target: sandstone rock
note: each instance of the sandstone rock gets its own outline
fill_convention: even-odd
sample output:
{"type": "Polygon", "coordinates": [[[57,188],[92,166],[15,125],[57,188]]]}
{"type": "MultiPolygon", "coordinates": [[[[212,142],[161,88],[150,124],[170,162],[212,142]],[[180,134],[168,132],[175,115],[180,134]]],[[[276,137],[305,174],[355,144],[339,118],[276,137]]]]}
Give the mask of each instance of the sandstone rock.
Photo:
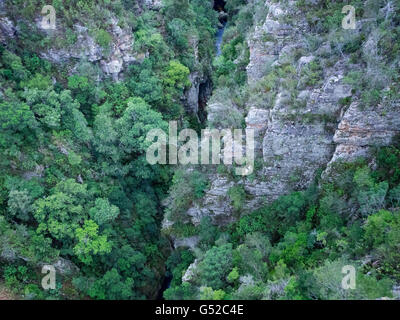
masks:
{"type": "Polygon", "coordinates": [[[200,79],[199,74],[198,72],[194,72],[189,75],[189,80],[191,84],[190,88],[186,91],[185,96],[185,103],[187,111],[190,113],[198,114],[199,108],[199,95],[200,79]]]}
{"type": "Polygon", "coordinates": [[[393,138],[400,133],[400,119],[398,109],[393,107],[390,111],[382,105],[374,106],[362,111],[355,101],[348,109],[343,116],[334,137],[334,142],[337,144],[335,152],[330,163],[332,163],[340,159],[350,161],[362,156],[368,156],[369,151],[371,146],[382,146],[390,144],[393,138]]]}
{"type": "Polygon", "coordinates": [[[43,173],[45,168],[41,165],[36,165],[35,170],[33,171],[29,171],[22,174],[24,175],[22,175],[25,180],[30,180],[35,177],[43,177],[43,173]]]}
{"type": "Polygon", "coordinates": [[[101,61],[101,66],[103,71],[107,74],[113,75],[112,76],[114,80],[118,80],[118,74],[122,71],[123,67],[123,60],[117,58],[109,61],[101,61]]]}
{"type": "Polygon", "coordinates": [[[248,286],[250,285],[254,285],[255,283],[253,276],[249,274],[242,276],[240,276],[239,281],[242,285],[248,286]]]}
{"type": "Polygon", "coordinates": [[[277,18],[285,13],[284,9],[278,4],[277,4],[274,3],[269,6],[269,15],[275,18],[277,18]]]}
{"type": "Polygon", "coordinates": [[[39,264],[40,268],[44,266],[45,265],[52,265],[55,269],[57,274],[64,276],[71,276],[78,273],[79,272],[79,268],[73,263],[71,261],[61,257],[60,257],[53,263],[41,263],[39,264]]]}
{"type": "Polygon", "coordinates": [[[315,56],[304,56],[300,58],[298,62],[298,71],[299,71],[306,65],[310,63],[315,60],[315,56]]]}
{"type": "Polygon", "coordinates": [[[145,5],[150,9],[155,10],[160,10],[158,9],[162,8],[162,0],[144,0],[145,5]]]}
{"type": "MultiPolygon", "coordinates": [[[[113,39],[109,50],[102,48],[89,33],[86,27],[79,25],[75,25],[74,29],[77,35],[76,43],[69,47],[60,49],[58,48],[51,48],[41,54],[42,57],[56,63],[65,63],[76,59],[86,61],[93,63],[98,63],[106,76],[110,76],[116,81],[120,79],[121,75],[128,65],[132,63],[139,62],[143,59],[142,53],[133,52],[133,42],[132,31],[127,28],[122,29],[118,24],[118,20],[111,17],[108,31],[111,35],[113,39]]],[[[63,33],[62,29],[56,32],[63,33]]]]}
{"type": "MultiPolygon", "coordinates": [[[[345,76],[354,66],[346,56],[338,56],[333,65],[324,65],[321,79],[295,93],[283,85],[277,89],[273,99],[256,100],[256,105],[249,103],[246,107],[247,111],[237,108],[228,94],[217,90],[211,98],[207,106],[209,126],[217,128],[238,128],[244,116],[247,128],[255,129],[256,160],[258,164],[258,170],[250,177],[243,177],[235,181],[214,172],[210,172],[210,187],[203,198],[188,209],[187,214],[193,224],[198,225],[203,217],[210,216],[214,224],[222,226],[238,220],[238,215],[233,208],[228,193],[231,187],[239,185],[243,186],[246,193],[246,199],[239,214],[244,215],[294,190],[304,190],[312,183],[318,170],[326,168],[325,177],[332,163],[340,159],[351,160],[361,155],[368,155],[370,148],[375,145],[387,145],[400,130],[400,114],[396,108],[389,109],[381,105],[362,111],[357,108],[355,102],[349,107],[343,106],[341,100],[352,96],[351,87],[343,82],[345,76]]],[[[293,62],[298,49],[309,50],[303,41],[309,29],[305,17],[298,16],[293,0],[287,3],[266,1],[269,12],[264,24],[255,28],[248,36],[248,43],[250,51],[250,61],[247,67],[248,82],[251,89],[257,88],[257,82],[269,71],[272,64],[283,65],[293,62]],[[281,19],[286,15],[290,15],[289,19],[281,19]],[[283,20],[292,22],[288,26],[283,20]]],[[[299,77],[306,65],[318,58],[318,63],[331,54],[330,43],[324,43],[314,52],[307,52],[292,66],[297,67],[299,77]]],[[[374,48],[376,42],[372,41],[367,46],[374,48]]]]}
{"type": "Polygon", "coordinates": [[[212,220],[215,224],[222,225],[226,225],[234,221],[234,218],[230,215],[233,211],[228,195],[228,191],[234,184],[233,182],[222,176],[217,175],[213,177],[210,189],[206,193],[202,200],[201,204],[197,204],[192,207],[187,211],[187,215],[191,218],[191,222],[195,225],[199,225],[203,217],[210,216],[212,220]]]}
{"type": "Polygon", "coordinates": [[[268,126],[270,112],[268,110],[251,107],[245,119],[246,123],[246,128],[254,129],[255,143],[255,150],[258,155],[262,154],[262,137],[266,130],[268,126]]]}
{"type": "Polygon", "coordinates": [[[15,34],[16,30],[16,28],[11,20],[7,17],[4,17],[0,18],[0,42],[5,43],[7,40],[7,38],[13,38],[15,34]]]}
{"type": "Polygon", "coordinates": [[[182,277],[182,282],[190,282],[193,278],[198,265],[198,259],[196,259],[188,268],[185,273],[182,277]]]}
{"type": "Polygon", "coordinates": [[[195,236],[191,237],[183,238],[173,240],[175,249],[181,247],[188,247],[192,249],[194,249],[199,241],[199,236],[195,236]]]}
{"type": "Polygon", "coordinates": [[[394,286],[392,292],[393,292],[393,296],[395,300],[400,300],[400,286],[394,286]]]}
{"type": "Polygon", "coordinates": [[[250,52],[250,61],[247,67],[247,74],[249,83],[256,81],[265,75],[266,67],[274,63],[283,62],[287,62],[284,59],[288,52],[301,45],[299,41],[293,39],[299,39],[299,34],[305,29],[306,21],[297,19],[294,25],[290,25],[282,22],[281,16],[289,14],[292,11],[296,11],[293,3],[290,3],[284,7],[282,3],[275,3],[272,1],[268,0],[264,3],[269,9],[267,17],[263,25],[255,27],[255,31],[248,37],[248,44],[250,52]],[[281,60],[277,60],[280,56],[281,60]]]}
{"type": "MultiPolygon", "coordinates": [[[[205,196],[187,211],[192,223],[198,225],[203,217],[209,216],[216,225],[223,226],[238,220],[239,214],[233,209],[228,193],[232,186],[243,186],[246,193],[246,199],[240,214],[244,215],[289,193],[294,190],[304,190],[313,182],[319,169],[326,168],[322,178],[327,178],[332,164],[340,159],[350,161],[359,156],[368,156],[372,146],[388,145],[396,135],[400,134],[400,112],[398,106],[389,108],[385,103],[361,110],[356,101],[348,107],[343,105],[341,99],[352,97],[352,89],[343,80],[348,71],[354,70],[354,66],[345,55],[332,58],[332,49],[328,41],[313,51],[303,41],[309,29],[305,17],[298,16],[292,1],[276,3],[268,0],[264,4],[269,7],[269,13],[263,25],[255,27],[254,31],[249,34],[247,40],[250,52],[250,61],[247,67],[248,82],[251,89],[257,88],[257,82],[266,75],[273,65],[278,66],[292,64],[300,75],[303,68],[318,58],[317,63],[324,62],[320,80],[313,85],[299,86],[299,92],[282,87],[276,90],[276,96],[267,103],[260,99],[255,107],[249,103],[246,107],[247,112],[238,109],[228,96],[215,92],[207,107],[209,125],[219,128],[227,127],[221,123],[233,126],[239,122],[233,119],[237,113],[243,114],[247,128],[255,129],[256,146],[261,155],[258,159],[260,168],[251,178],[245,177],[234,180],[210,171],[210,188],[206,191],[205,196]],[[293,58],[298,49],[307,50],[297,62],[293,58]],[[291,20],[290,25],[283,22],[291,20]]],[[[265,293],[266,298],[281,297],[289,280],[285,279],[275,283],[270,283],[265,293]]],[[[369,54],[373,60],[376,53],[376,39],[372,34],[364,46],[364,54],[369,54]]],[[[255,282],[250,275],[239,279],[241,283],[239,291],[255,282]]],[[[191,265],[184,276],[185,282],[193,279],[195,265],[191,265]]],[[[400,289],[396,287],[393,290],[395,298],[400,299],[400,289]]],[[[321,0],[306,0],[306,3],[318,4],[321,0]]]]}
{"type": "MultiPolygon", "coordinates": [[[[203,72],[199,71],[195,71],[190,73],[189,78],[191,85],[184,93],[183,101],[185,106],[186,111],[190,114],[196,115],[199,121],[202,122],[205,120],[205,108],[208,100],[212,92],[212,84],[209,76],[203,72]]],[[[197,37],[192,37],[189,41],[190,46],[193,48],[195,60],[195,64],[200,65],[198,50],[198,41],[197,37]]]]}
{"type": "Polygon", "coordinates": [[[62,275],[71,275],[75,274],[79,272],[79,268],[69,260],[65,259],[60,257],[54,264],[54,266],[57,272],[58,272],[62,275]]]}
{"type": "Polygon", "coordinates": [[[253,129],[256,131],[262,131],[266,129],[267,127],[268,122],[269,118],[269,111],[264,109],[259,109],[252,107],[251,107],[245,119],[246,123],[246,127],[249,128],[253,129]]]}

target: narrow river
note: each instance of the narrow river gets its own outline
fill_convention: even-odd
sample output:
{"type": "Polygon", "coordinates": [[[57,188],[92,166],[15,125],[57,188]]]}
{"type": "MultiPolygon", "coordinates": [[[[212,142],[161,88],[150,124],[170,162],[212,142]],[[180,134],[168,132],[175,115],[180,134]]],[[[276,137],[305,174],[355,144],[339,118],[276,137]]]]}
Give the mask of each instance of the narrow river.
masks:
{"type": "Polygon", "coordinates": [[[222,52],[221,51],[222,42],[226,24],[227,22],[225,21],[221,23],[222,25],[222,27],[218,28],[218,30],[216,34],[216,55],[219,56],[220,56],[222,52]]]}
{"type": "MultiPolygon", "coordinates": [[[[218,28],[216,35],[216,44],[215,42],[216,50],[216,55],[217,57],[221,55],[222,54],[222,50],[221,50],[223,38],[224,33],[227,22],[227,16],[225,12],[226,11],[223,11],[225,3],[226,2],[220,0],[215,2],[215,5],[214,10],[215,10],[219,11],[220,15],[220,25],[218,28]]],[[[172,275],[168,274],[168,272],[167,272],[163,280],[162,286],[161,287],[158,293],[157,300],[164,300],[163,293],[170,287],[172,280],[172,275]]]]}

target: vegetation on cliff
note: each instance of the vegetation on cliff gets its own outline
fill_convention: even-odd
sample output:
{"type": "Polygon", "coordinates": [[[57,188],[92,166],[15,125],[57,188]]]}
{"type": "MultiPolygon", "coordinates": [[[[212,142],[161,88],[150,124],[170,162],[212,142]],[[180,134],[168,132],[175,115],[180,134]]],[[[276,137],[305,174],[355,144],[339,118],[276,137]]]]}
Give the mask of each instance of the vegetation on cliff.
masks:
{"type": "MultiPolygon", "coordinates": [[[[155,299],[166,275],[172,281],[163,294],[164,299],[350,299],[398,298],[395,288],[400,282],[400,143],[398,138],[385,140],[388,132],[378,126],[379,144],[372,147],[368,157],[358,157],[354,161],[338,160],[320,167],[306,188],[301,187],[303,167],[291,168],[284,194],[272,201],[266,195],[262,205],[249,206],[252,197],[242,178],[232,175],[232,168],[222,165],[214,169],[151,165],[146,162],[146,133],[155,128],[167,130],[168,120],[178,120],[179,128],[226,127],[244,128],[250,106],[268,112],[278,100],[288,105],[278,121],[320,126],[333,134],[343,114],[353,105],[360,110],[379,110],[379,116],[399,115],[400,0],[374,0],[266,1],[227,0],[224,8],[228,17],[220,56],[215,57],[215,35],[218,25],[218,15],[210,0],[182,0],[146,1],[141,0],[51,1],[57,13],[57,31],[42,31],[36,22],[45,1],[6,0],[0,4],[0,27],[9,34],[0,38],[0,296],[34,299],[155,299]],[[303,47],[293,47],[283,63],[259,64],[251,62],[250,35],[262,29],[270,10],[276,3],[287,9],[290,3],[296,9],[290,15],[275,9],[281,27],[301,20],[308,33],[303,47]],[[348,68],[341,68],[343,83],[350,87],[351,94],[339,99],[331,113],[307,113],[299,95],[328,83],[326,71],[345,61],[348,68]],[[231,208],[229,223],[219,223],[206,214],[195,224],[187,211],[205,199],[216,173],[228,183],[222,202],[231,208]],[[214,92],[209,104],[223,100],[225,108],[214,113],[209,107],[209,121],[205,124],[187,105],[187,93],[202,81],[213,84],[214,92]],[[366,27],[353,34],[341,30],[342,8],[346,3],[357,7],[356,16],[366,27]],[[44,290],[41,286],[41,267],[47,264],[56,266],[57,284],[56,289],[44,290]],[[356,289],[346,290],[342,286],[342,267],[351,265],[356,269],[356,289]],[[75,53],[86,40],[88,48],[82,56],[75,53]],[[186,245],[172,248],[171,243],[178,239],[186,245]]],[[[263,173],[264,159],[257,159],[254,172],[246,182],[279,179],[263,173]]],[[[264,34],[257,41],[279,48],[271,34],[264,34]]],[[[273,161],[279,169],[285,165],[277,154],[273,161]]],[[[370,132],[361,131],[360,140],[370,136],[370,132]]]]}

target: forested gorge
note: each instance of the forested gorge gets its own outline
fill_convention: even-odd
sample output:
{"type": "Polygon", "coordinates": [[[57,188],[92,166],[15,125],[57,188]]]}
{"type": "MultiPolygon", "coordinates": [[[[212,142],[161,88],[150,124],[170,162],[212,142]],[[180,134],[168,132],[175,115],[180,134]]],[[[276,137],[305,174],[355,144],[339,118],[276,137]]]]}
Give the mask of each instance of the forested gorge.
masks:
{"type": "Polygon", "coordinates": [[[181,119],[181,126],[190,126],[195,118],[185,112],[180,98],[189,84],[188,76],[190,71],[198,70],[210,74],[210,61],[214,51],[214,35],[217,18],[210,4],[199,1],[167,1],[161,12],[147,10],[140,15],[136,15],[141,9],[135,1],[53,1],[59,20],[68,28],[58,41],[74,42],[73,23],[97,23],[91,27],[101,45],[109,46],[110,34],[99,26],[106,22],[111,13],[119,15],[122,23],[132,27],[136,49],[149,54],[140,64],[130,65],[123,81],[115,82],[110,79],[96,80],[96,66],[84,60],[77,67],[79,71],[71,74],[66,65],[52,63],[38,56],[51,40],[46,34],[29,30],[28,23],[46,2],[42,1],[5,1],[6,11],[15,14],[21,22],[18,35],[0,47],[0,94],[1,194],[0,235],[2,284],[14,290],[16,294],[28,298],[81,298],[86,296],[97,299],[134,299],[155,298],[164,276],[164,264],[171,251],[168,239],[160,234],[163,213],[160,203],[166,197],[172,176],[172,168],[148,165],[145,158],[146,133],[153,128],[165,128],[168,119],[181,119]],[[45,292],[40,285],[40,264],[60,262],[58,288],[45,292]],[[198,53],[202,60],[195,62],[193,50],[187,41],[192,34],[198,36],[198,53]]]}
{"type": "MultiPolygon", "coordinates": [[[[323,82],[325,68],[329,68],[342,58],[367,68],[372,64],[362,52],[370,30],[360,32],[356,39],[329,33],[341,28],[342,6],[350,3],[357,7],[359,16],[370,10],[378,12],[387,5],[388,1],[266,1],[271,5],[292,3],[299,15],[305,15],[314,37],[307,38],[308,50],[314,52],[327,40],[330,53],[321,54],[298,75],[293,65],[307,53],[298,49],[288,63],[265,67],[268,73],[255,84],[249,85],[248,70],[250,55],[247,35],[266,20],[269,8],[263,0],[206,1],[202,0],[164,0],[160,6],[146,6],[157,1],[127,0],[51,1],[57,13],[57,30],[44,32],[35,24],[41,8],[48,3],[43,0],[5,0],[0,3],[0,14],[14,25],[11,34],[0,42],[0,288],[16,299],[224,299],[360,299],[395,298],[400,284],[400,137],[371,148],[371,157],[333,163],[328,177],[321,166],[308,188],[294,187],[276,200],[245,212],[245,204],[250,198],[242,178],[233,176],[232,168],[222,166],[212,169],[232,182],[227,193],[233,209],[234,222],[219,224],[206,215],[196,224],[188,220],[187,211],[204,197],[211,184],[208,168],[150,164],[146,161],[147,133],[156,127],[168,133],[168,121],[177,120],[180,129],[191,128],[199,131],[206,126],[240,128],[245,127],[245,116],[236,110],[248,110],[248,103],[274,104],[280,87],[290,90],[290,101],[298,108],[306,108],[296,99],[301,87],[310,88],[323,82]],[[107,63],[115,58],[116,36],[129,29],[134,56],[114,78],[107,73],[107,63]],[[71,53],[81,40],[77,25],[92,38],[96,49],[80,58],[71,53]],[[45,290],[41,287],[41,266],[55,265],[58,282],[55,289],[45,290]],[[343,265],[354,265],[357,269],[357,289],[342,290],[343,265]],[[210,117],[209,104],[217,100],[232,101],[233,107],[221,116],[210,117]],[[194,108],[188,94],[196,81],[199,85],[194,108]],[[224,26],[221,53],[217,55],[216,34],[224,26]],[[194,239],[195,245],[176,245],[176,239],[194,239]],[[102,54],[94,60],[90,55],[97,50],[102,54]]],[[[353,101],[365,107],[385,104],[399,108],[400,1],[390,1],[392,5],[390,13],[377,16],[373,31],[379,35],[377,56],[381,67],[372,81],[362,69],[345,73],[344,80],[351,89],[351,97],[342,98],[338,103],[345,111],[353,101]]],[[[329,123],[328,116],[318,114],[300,121],[329,123]]],[[[256,170],[262,168],[261,160],[255,164],[256,170]]],[[[289,24],[293,17],[280,18],[289,24]]],[[[293,171],[292,184],[297,181],[293,171]]]]}
{"type": "MultiPolygon", "coordinates": [[[[214,181],[207,181],[205,169],[191,173],[177,172],[170,193],[173,203],[166,215],[174,222],[172,234],[197,239],[195,248],[180,247],[167,259],[167,267],[173,275],[171,286],[163,295],[168,299],[203,299],[207,300],[240,299],[248,300],[268,299],[320,300],[353,299],[398,299],[400,231],[399,191],[400,157],[399,131],[397,126],[397,133],[387,146],[378,141],[373,143],[367,157],[360,156],[350,161],[339,159],[317,170],[308,188],[295,187],[304,168],[291,169],[288,185],[294,190],[255,210],[245,206],[253,199],[243,178],[234,176],[230,168],[219,167],[211,179],[226,177],[232,182],[223,201],[231,202],[234,222],[216,224],[213,216],[204,216],[198,225],[187,219],[187,213],[192,209],[188,199],[207,197],[206,205],[217,207],[211,193],[203,194],[214,181]],[[342,285],[344,266],[352,266],[356,271],[355,288],[347,291],[342,285]],[[184,195],[180,186],[185,182],[193,188],[184,195]]],[[[336,116],[302,113],[309,105],[297,99],[302,89],[321,85],[328,78],[324,72],[343,58],[349,65],[361,64],[344,74],[343,82],[352,90],[350,96],[338,100],[337,104],[348,110],[355,104],[361,111],[360,117],[368,117],[368,111],[383,105],[383,115],[397,109],[389,117],[389,123],[398,123],[399,49],[398,40],[400,2],[393,1],[267,1],[265,9],[263,0],[239,4],[232,12],[227,1],[229,17],[221,56],[214,61],[214,98],[224,102],[231,100],[239,107],[246,104],[266,106],[283,103],[279,91],[286,90],[284,103],[293,104],[292,108],[283,109],[285,122],[313,125],[319,122],[323,123],[327,131],[331,130],[329,122],[338,127],[336,116]],[[286,51],[273,66],[256,64],[260,54],[250,40],[246,45],[246,33],[251,25],[261,28],[269,9],[269,17],[276,13],[286,32],[288,25],[300,20],[303,12],[309,25],[307,47],[286,51]],[[375,22],[363,28],[354,36],[341,29],[341,9],[346,3],[356,6],[358,16],[375,22]],[[265,75],[254,83],[248,82],[249,42],[255,52],[253,64],[258,68],[266,68],[265,75]],[[317,56],[299,75],[295,67],[309,53],[317,56]],[[368,32],[378,39],[375,51],[369,49],[368,32]],[[278,16],[288,8],[294,9],[286,16],[278,16]],[[296,115],[291,109],[300,110],[296,115]]],[[[278,40],[284,33],[266,18],[272,31],[259,41],[266,43],[274,40],[272,35],[276,29],[278,40]]],[[[210,121],[228,126],[236,116],[232,107],[229,117],[210,121]]],[[[360,125],[356,129],[356,141],[364,133],[375,135],[360,125]]],[[[263,178],[262,164],[256,161],[256,173],[249,177],[250,181],[258,178],[257,169],[263,178]]],[[[283,155],[277,155],[273,160],[278,168],[285,165],[283,155]]],[[[380,121],[375,117],[367,120],[371,123],[380,121]]],[[[221,186],[217,184],[213,192],[218,192],[221,186]]],[[[267,175],[266,179],[278,179],[267,175]]],[[[343,123],[345,128],[352,123],[343,123]]],[[[228,212],[227,206],[220,206],[228,212]]]]}

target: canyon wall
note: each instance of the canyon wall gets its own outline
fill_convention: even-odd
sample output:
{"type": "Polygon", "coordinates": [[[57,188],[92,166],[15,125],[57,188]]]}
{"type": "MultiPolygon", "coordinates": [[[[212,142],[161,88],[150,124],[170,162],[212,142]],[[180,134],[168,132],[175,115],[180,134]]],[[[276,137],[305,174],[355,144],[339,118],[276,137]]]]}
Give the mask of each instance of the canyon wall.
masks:
{"type": "MultiPolygon", "coordinates": [[[[339,160],[350,161],[360,157],[371,158],[371,147],[389,145],[400,129],[400,113],[397,102],[390,101],[363,108],[349,84],[344,81],[347,74],[353,71],[363,71],[361,66],[349,54],[339,53],[332,48],[329,36],[315,46],[310,38],[311,27],[306,17],[306,11],[298,9],[296,1],[283,1],[279,2],[266,0],[265,4],[268,13],[262,24],[255,25],[247,37],[247,43],[250,54],[250,60],[247,66],[247,74],[248,100],[243,108],[224,95],[221,99],[217,89],[207,106],[209,127],[222,127],[217,119],[224,117],[226,122],[238,116],[243,117],[247,128],[255,129],[256,139],[256,152],[255,171],[250,177],[234,177],[216,172],[213,167],[202,168],[208,178],[210,186],[201,200],[195,201],[186,213],[193,225],[198,225],[203,217],[208,216],[218,225],[226,225],[236,220],[238,215],[229,196],[229,190],[236,185],[245,191],[246,197],[239,215],[243,215],[271,202],[281,196],[296,190],[305,190],[314,180],[318,172],[327,178],[331,174],[330,169],[331,164],[339,160]],[[267,81],[274,82],[275,87],[271,86],[267,81]]],[[[356,30],[348,30],[345,34],[349,42],[354,41],[361,32],[372,27],[367,21],[358,21],[356,30]]],[[[370,56],[377,44],[375,36],[373,32],[363,45],[362,51],[364,56],[370,56]]],[[[371,57],[371,70],[376,61],[371,57]]],[[[316,6],[318,1],[311,1],[316,6]]]]}

